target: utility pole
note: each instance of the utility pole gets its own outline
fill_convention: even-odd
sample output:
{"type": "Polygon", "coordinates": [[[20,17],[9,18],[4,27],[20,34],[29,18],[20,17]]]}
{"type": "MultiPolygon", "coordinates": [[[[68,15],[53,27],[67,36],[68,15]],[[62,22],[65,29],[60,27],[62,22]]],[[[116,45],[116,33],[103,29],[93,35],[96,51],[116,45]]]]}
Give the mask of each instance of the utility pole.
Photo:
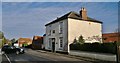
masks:
{"type": "Polygon", "coordinates": [[[118,41],[116,43],[116,59],[117,63],[120,63],[120,32],[118,32],[118,41]]]}
{"type": "Polygon", "coordinates": [[[118,57],[117,55],[118,59],[117,57],[117,62],[120,63],[120,20],[119,22],[120,18],[120,0],[118,3],[118,40],[117,47],[117,51],[118,57]]]}
{"type": "Polygon", "coordinates": [[[118,46],[118,63],[120,63],[120,46],[118,46]]]}
{"type": "Polygon", "coordinates": [[[119,63],[120,63],[120,50],[118,45],[116,43],[116,62],[119,63]]]}

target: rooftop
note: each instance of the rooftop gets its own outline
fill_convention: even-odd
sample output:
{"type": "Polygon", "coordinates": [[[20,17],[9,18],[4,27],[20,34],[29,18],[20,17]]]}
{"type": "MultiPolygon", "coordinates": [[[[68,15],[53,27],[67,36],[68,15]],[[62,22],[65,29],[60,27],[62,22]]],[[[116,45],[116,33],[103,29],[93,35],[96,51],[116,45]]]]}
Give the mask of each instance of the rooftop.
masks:
{"type": "MultiPolygon", "coordinates": [[[[58,18],[55,20],[45,25],[46,26],[50,24],[52,24],[60,21],[66,19],[70,18],[79,20],[83,20],[82,18],[83,17],[79,16],[81,15],[73,11],[70,12],[64,15],[59,18],[58,18]]],[[[91,18],[87,16],[87,20],[85,20],[84,21],[94,22],[98,23],[102,23],[102,22],[95,19],[91,18]]]]}

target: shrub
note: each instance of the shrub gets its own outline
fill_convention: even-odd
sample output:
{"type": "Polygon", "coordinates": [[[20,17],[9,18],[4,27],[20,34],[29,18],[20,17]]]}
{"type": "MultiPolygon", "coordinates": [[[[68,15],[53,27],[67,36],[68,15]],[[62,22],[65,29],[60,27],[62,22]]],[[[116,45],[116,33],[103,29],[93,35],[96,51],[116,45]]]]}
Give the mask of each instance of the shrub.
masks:
{"type": "Polygon", "coordinates": [[[84,44],[85,40],[84,41],[82,34],[80,37],[79,35],[78,41],[80,44],[84,44]]]}

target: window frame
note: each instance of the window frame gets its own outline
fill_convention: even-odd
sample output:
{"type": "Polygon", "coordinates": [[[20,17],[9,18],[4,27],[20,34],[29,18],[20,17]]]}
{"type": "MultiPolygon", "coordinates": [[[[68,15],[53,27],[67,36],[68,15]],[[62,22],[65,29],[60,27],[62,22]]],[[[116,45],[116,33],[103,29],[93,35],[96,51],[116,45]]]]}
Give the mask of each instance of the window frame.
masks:
{"type": "Polygon", "coordinates": [[[63,22],[59,22],[59,33],[62,34],[63,32],[63,22]]]}
{"type": "Polygon", "coordinates": [[[53,30],[52,32],[54,35],[55,31],[55,30],[53,30]]]}
{"type": "Polygon", "coordinates": [[[51,48],[51,38],[49,38],[49,48],[51,48]]]}
{"type": "Polygon", "coordinates": [[[63,37],[60,37],[59,40],[59,48],[63,48],[63,37]]]}

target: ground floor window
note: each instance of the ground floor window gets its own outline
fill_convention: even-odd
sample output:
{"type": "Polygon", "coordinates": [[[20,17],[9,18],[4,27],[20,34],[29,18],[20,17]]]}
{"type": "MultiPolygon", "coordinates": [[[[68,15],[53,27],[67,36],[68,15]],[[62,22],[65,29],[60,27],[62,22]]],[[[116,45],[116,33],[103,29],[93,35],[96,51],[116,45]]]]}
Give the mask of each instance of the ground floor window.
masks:
{"type": "Polygon", "coordinates": [[[49,48],[51,48],[51,38],[49,38],[49,48]]]}
{"type": "Polygon", "coordinates": [[[59,47],[62,48],[63,46],[63,37],[60,37],[59,40],[59,47]]]}

